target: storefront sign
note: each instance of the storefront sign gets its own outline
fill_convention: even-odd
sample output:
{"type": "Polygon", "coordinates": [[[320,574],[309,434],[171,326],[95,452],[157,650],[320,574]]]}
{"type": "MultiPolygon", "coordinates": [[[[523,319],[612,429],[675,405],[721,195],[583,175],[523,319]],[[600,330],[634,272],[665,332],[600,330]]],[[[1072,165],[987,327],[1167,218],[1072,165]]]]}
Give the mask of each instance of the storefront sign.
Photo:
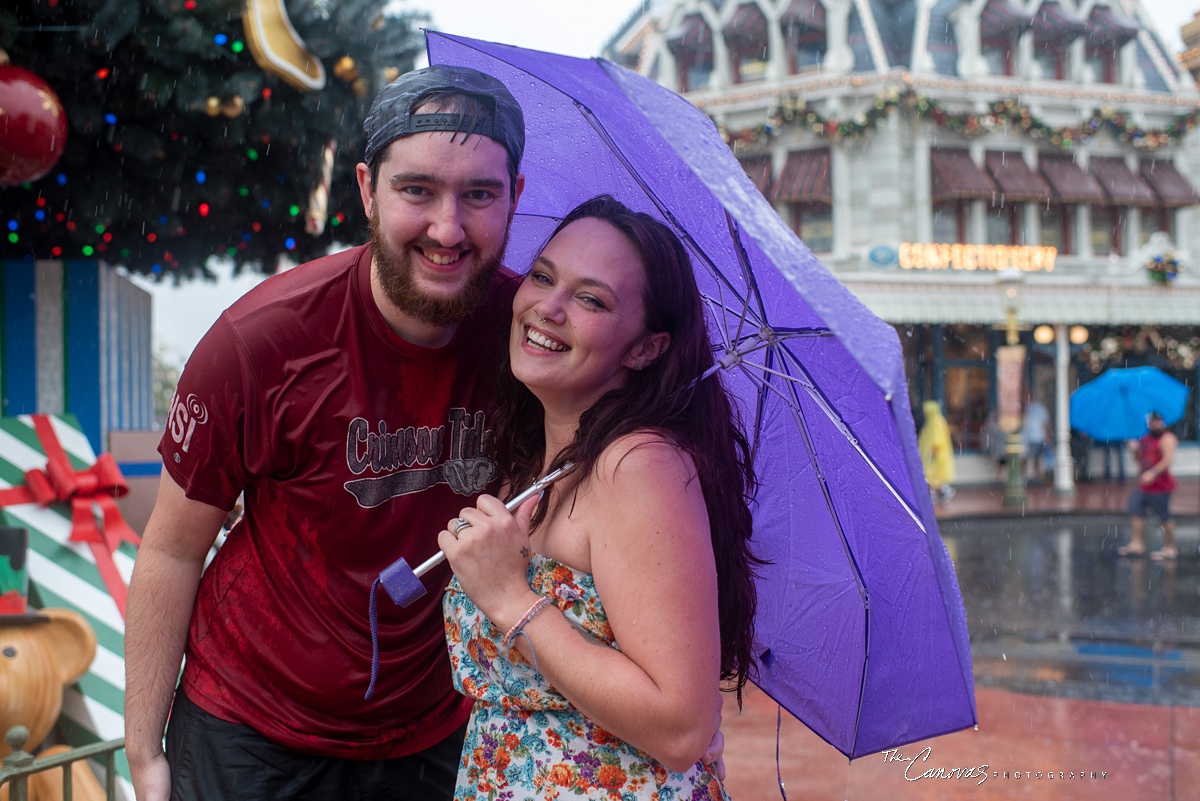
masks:
{"type": "Polygon", "coordinates": [[[1023,421],[1022,401],[1025,358],[1025,347],[1020,345],[1009,345],[996,348],[997,382],[997,406],[998,424],[1005,432],[1011,434],[1021,429],[1023,421]]]}
{"type": "Polygon", "coordinates": [[[1026,272],[1053,271],[1058,249],[1053,247],[956,244],[936,244],[900,243],[899,248],[899,263],[902,269],[992,271],[1015,269],[1026,272]]]}

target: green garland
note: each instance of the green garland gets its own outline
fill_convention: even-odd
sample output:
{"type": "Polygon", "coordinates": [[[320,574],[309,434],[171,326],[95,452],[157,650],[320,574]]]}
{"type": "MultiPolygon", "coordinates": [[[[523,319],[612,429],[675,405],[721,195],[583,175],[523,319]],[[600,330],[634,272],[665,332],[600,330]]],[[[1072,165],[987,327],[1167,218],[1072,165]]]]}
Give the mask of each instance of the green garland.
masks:
{"type": "Polygon", "coordinates": [[[980,114],[949,112],[936,100],[912,90],[889,87],[877,95],[871,107],[846,120],[826,116],[808,106],[805,100],[795,96],[786,99],[769,114],[767,120],[755,126],[738,131],[720,130],[727,143],[754,145],[770,139],[789,127],[803,126],[820,136],[836,140],[857,137],[875,130],[880,122],[898,109],[905,108],[943,128],[970,138],[1008,127],[1015,127],[1036,139],[1043,139],[1060,148],[1070,149],[1086,142],[1102,130],[1141,150],[1154,150],[1173,143],[1194,129],[1200,116],[1200,106],[1178,117],[1161,129],[1148,129],[1134,123],[1128,113],[1105,106],[1094,110],[1091,117],[1074,126],[1054,126],[1035,116],[1029,108],[1014,98],[1005,98],[991,102],[989,111],[980,114]]]}

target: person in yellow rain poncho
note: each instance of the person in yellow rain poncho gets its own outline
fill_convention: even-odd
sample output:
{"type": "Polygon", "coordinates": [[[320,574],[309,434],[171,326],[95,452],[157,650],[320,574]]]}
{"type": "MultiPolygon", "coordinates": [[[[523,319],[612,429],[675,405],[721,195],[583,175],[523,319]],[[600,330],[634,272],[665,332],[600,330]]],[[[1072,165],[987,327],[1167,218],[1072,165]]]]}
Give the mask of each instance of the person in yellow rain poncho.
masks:
{"type": "Polygon", "coordinates": [[[955,471],[952,445],[949,426],[942,413],[939,401],[931,400],[923,403],[924,421],[918,440],[920,453],[926,479],[935,501],[941,503],[948,501],[954,494],[952,484],[955,479],[955,471]]]}

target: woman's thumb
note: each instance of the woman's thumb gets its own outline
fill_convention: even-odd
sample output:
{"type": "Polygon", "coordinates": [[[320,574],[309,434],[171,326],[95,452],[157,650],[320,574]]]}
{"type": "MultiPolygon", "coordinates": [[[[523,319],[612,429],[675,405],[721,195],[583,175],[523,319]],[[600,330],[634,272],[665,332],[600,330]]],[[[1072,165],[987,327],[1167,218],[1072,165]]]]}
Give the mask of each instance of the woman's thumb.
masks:
{"type": "Polygon", "coordinates": [[[544,493],[540,492],[523,501],[514,514],[514,517],[521,531],[527,535],[530,533],[530,521],[544,493]]]}

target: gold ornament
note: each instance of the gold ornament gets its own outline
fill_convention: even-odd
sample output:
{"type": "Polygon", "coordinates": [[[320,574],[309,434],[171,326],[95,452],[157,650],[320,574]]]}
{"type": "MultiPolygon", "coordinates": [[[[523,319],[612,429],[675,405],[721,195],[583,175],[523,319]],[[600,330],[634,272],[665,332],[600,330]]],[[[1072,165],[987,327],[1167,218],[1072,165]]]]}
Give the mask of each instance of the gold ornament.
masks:
{"type": "Polygon", "coordinates": [[[245,101],[240,96],[234,95],[221,104],[219,111],[229,118],[233,118],[238,116],[245,110],[245,101]]]}
{"type": "Polygon", "coordinates": [[[335,76],[346,82],[351,82],[359,76],[356,64],[353,58],[346,54],[336,62],[333,69],[335,76]]]}
{"type": "Polygon", "coordinates": [[[221,102],[219,98],[215,96],[210,96],[205,103],[205,111],[208,116],[214,117],[221,113],[221,102]]]}
{"type": "Polygon", "coordinates": [[[367,82],[362,78],[356,78],[351,85],[352,90],[356,96],[361,98],[367,96],[369,89],[367,82]]]}
{"type": "Polygon", "coordinates": [[[263,70],[279,77],[300,91],[318,91],[324,88],[326,80],[325,72],[320,60],[308,51],[291,24],[283,0],[246,0],[243,22],[251,55],[263,70]]]}
{"type": "Polygon", "coordinates": [[[381,74],[384,84],[389,84],[398,78],[400,74],[400,70],[394,66],[383,67],[381,74]]]}

